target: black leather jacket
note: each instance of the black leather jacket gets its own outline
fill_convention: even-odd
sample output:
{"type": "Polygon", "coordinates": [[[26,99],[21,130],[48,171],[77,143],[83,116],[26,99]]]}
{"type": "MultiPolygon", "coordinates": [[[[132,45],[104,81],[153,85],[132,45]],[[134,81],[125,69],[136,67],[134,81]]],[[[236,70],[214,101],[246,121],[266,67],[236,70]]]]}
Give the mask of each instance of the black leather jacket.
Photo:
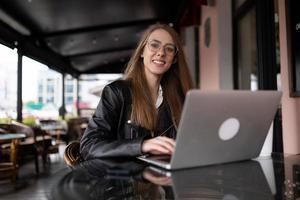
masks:
{"type": "MultiPolygon", "coordinates": [[[[131,122],[130,120],[132,100],[132,94],[129,81],[119,80],[111,83],[104,88],[102,94],[101,98],[94,115],[90,120],[87,128],[80,142],[80,149],[81,155],[85,160],[95,158],[134,156],[142,155],[141,149],[141,145],[144,139],[152,137],[151,132],[131,122]]],[[[159,122],[158,129],[154,135],[155,137],[166,130],[169,130],[164,135],[175,139],[176,133],[174,126],[169,129],[168,128],[173,125],[169,107],[166,102],[163,102],[159,108],[159,122]]]]}

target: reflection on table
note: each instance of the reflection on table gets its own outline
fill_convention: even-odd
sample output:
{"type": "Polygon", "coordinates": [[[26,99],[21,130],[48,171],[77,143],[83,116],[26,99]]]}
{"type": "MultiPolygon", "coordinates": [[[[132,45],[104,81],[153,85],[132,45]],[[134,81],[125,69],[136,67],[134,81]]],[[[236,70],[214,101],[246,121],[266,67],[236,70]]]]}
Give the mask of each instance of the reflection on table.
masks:
{"type": "MultiPolygon", "coordinates": [[[[26,135],[22,133],[4,133],[0,134],[0,143],[9,141],[11,142],[10,147],[10,158],[9,162],[1,162],[0,164],[0,168],[1,178],[6,177],[11,177],[12,181],[14,182],[16,179],[18,172],[18,168],[17,155],[18,149],[17,147],[20,139],[22,139],[26,137],[26,135]]],[[[1,157],[0,159],[1,161],[1,157]]]]}
{"type": "Polygon", "coordinates": [[[83,162],[77,166],[68,174],[59,181],[59,183],[52,188],[53,199],[160,199],[207,199],[240,200],[244,199],[248,200],[287,199],[299,199],[300,161],[300,156],[289,156],[285,157],[279,156],[272,158],[262,158],[255,160],[203,167],[172,171],[165,171],[161,169],[146,165],[136,160],[130,160],[124,161],[119,159],[109,160],[102,160],[98,159],[83,162]]]}

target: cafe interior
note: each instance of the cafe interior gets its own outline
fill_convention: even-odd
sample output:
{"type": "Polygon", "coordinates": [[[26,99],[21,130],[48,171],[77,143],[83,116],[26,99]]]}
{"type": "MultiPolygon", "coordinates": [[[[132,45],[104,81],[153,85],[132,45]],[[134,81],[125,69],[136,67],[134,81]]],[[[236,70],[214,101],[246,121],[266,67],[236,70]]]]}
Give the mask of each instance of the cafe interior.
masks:
{"type": "MultiPolygon", "coordinates": [[[[298,0],[131,0],[93,0],[85,1],[75,0],[54,1],[48,0],[5,0],[0,2],[0,44],[16,52],[16,67],[15,74],[4,74],[0,67],[0,77],[13,76],[16,81],[14,90],[16,98],[11,100],[1,93],[3,88],[0,81],[0,108],[5,109],[6,102],[15,101],[15,115],[2,117],[0,113],[0,199],[139,199],[230,199],[234,200],[249,199],[300,199],[300,100],[300,41],[300,17],[296,8],[300,6],[298,0]],[[122,77],[127,64],[144,30],[151,25],[159,23],[166,24],[178,31],[181,38],[190,73],[196,88],[202,91],[236,90],[257,91],[269,90],[282,92],[282,97],[259,157],[254,159],[172,171],[166,171],[149,166],[133,158],[98,159],[87,161],[83,160],[80,154],[80,141],[97,106],[84,106],[80,84],[95,79],[96,75],[120,75],[106,80],[105,84],[122,77]],[[30,92],[30,88],[24,90],[23,73],[28,69],[23,66],[25,57],[40,63],[57,73],[61,84],[59,105],[56,116],[46,117],[30,115],[24,111],[24,95],[30,92]],[[66,83],[70,76],[77,88],[70,103],[75,107],[71,116],[67,107],[68,99],[66,94],[69,88],[66,83]]],[[[96,94],[96,101],[99,101],[104,85],[97,85],[90,93],[96,94]]],[[[5,58],[0,54],[0,60],[5,58]]]]}

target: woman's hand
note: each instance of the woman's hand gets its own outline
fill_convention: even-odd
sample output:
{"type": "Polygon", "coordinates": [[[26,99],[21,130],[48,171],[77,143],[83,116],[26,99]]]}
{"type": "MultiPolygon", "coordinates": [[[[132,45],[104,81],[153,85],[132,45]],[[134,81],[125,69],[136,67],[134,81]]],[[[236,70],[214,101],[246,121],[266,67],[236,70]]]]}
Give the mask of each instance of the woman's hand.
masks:
{"type": "Polygon", "coordinates": [[[172,155],[174,151],[175,145],[175,140],[164,136],[160,136],[150,139],[144,141],[142,145],[142,152],[144,153],[148,153],[158,155],[163,154],[172,155]]]}

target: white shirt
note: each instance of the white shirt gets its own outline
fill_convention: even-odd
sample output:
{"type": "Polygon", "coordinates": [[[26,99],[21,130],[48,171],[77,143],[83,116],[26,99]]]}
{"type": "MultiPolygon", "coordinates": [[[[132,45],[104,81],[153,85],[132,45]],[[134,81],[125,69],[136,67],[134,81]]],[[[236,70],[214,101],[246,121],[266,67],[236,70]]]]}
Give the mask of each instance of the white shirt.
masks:
{"type": "Polygon", "coordinates": [[[157,110],[162,103],[163,101],[163,91],[161,85],[159,87],[158,95],[155,106],[156,108],[157,110]]]}

